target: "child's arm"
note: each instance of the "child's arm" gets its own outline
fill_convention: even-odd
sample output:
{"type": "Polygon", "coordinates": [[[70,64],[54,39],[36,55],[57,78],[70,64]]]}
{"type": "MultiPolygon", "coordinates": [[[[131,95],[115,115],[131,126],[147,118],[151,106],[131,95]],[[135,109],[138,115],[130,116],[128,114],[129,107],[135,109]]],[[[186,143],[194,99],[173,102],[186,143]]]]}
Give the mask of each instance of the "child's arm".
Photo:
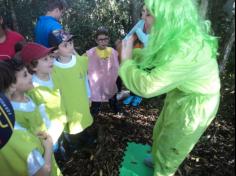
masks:
{"type": "Polygon", "coordinates": [[[51,162],[52,162],[51,160],[53,148],[52,147],[53,145],[51,136],[43,132],[39,132],[41,133],[38,133],[38,137],[42,140],[42,144],[43,144],[45,150],[44,155],[44,164],[42,168],[34,175],[36,176],[50,176],[51,172],[51,162]]]}

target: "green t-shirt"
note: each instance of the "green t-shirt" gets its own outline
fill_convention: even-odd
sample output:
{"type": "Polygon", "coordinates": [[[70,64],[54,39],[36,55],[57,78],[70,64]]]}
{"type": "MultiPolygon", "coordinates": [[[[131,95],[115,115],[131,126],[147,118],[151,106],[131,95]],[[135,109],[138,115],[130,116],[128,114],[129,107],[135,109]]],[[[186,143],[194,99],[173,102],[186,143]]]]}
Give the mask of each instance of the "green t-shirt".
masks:
{"type": "Polygon", "coordinates": [[[56,142],[62,133],[65,127],[67,120],[64,108],[62,104],[61,97],[59,89],[55,88],[51,79],[50,80],[46,82],[41,80],[34,75],[33,74],[33,79],[34,89],[33,89],[27,93],[35,103],[37,106],[42,107],[44,108],[43,113],[50,121],[48,127],[46,124],[48,131],[47,129],[48,133],[52,136],[54,142],[56,142]]]}
{"type": "Polygon", "coordinates": [[[24,128],[25,128],[34,134],[35,134],[40,131],[47,131],[47,129],[40,112],[39,106],[38,108],[35,103],[29,98],[29,101],[25,103],[21,102],[17,102],[11,101],[13,108],[15,112],[15,117],[17,122],[24,128]]]}
{"type": "MultiPolygon", "coordinates": [[[[40,141],[39,138],[32,134],[28,131],[27,130],[22,128],[23,129],[14,129],[13,135],[12,136],[9,141],[0,151],[0,169],[4,176],[13,176],[17,175],[24,176],[28,176],[29,170],[28,159],[33,150],[37,150],[42,156],[43,157],[44,150],[40,141]]],[[[60,176],[62,175],[60,170],[57,165],[57,164],[53,155],[52,156],[52,169],[51,176],[60,176]]]]}
{"type": "Polygon", "coordinates": [[[71,61],[65,64],[55,61],[52,76],[53,82],[55,83],[55,87],[59,88],[61,92],[62,99],[65,109],[68,120],[68,129],[67,129],[70,134],[75,134],[81,132],[88,127],[93,123],[93,119],[90,113],[89,100],[87,95],[86,84],[86,78],[88,66],[88,61],[87,57],[79,56],[74,56],[73,54],[71,61]]]}

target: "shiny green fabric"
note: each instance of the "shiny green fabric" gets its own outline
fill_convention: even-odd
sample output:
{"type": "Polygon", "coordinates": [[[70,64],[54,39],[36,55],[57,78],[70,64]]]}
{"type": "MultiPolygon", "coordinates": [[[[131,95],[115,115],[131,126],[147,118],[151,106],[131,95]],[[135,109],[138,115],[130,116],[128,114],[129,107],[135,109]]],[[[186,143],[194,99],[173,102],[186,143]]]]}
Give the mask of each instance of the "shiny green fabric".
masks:
{"type": "Polygon", "coordinates": [[[173,55],[171,60],[160,66],[150,70],[140,68],[137,59],[143,56],[142,52],[138,51],[139,52],[134,51],[135,60],[129,60],[122,63],[119,73],[126,87],[137,95],[147,98],[155,97],[156,96],[167,93],[167,97],[161,114],[156,123],[153,133],[153,141],[152,154],[154,159],[155,167],[154,176],[168,176],[173,175],[181,163],[192,149],[215,116],[219,105],[220,93],[220,82],[217,61],[212,56],[210,47],[206,44],[203,49],[196,53],[191,51],[191,45],[195,45],[196,40],[188,43],[188,50],[178,52],[173,55]]]}

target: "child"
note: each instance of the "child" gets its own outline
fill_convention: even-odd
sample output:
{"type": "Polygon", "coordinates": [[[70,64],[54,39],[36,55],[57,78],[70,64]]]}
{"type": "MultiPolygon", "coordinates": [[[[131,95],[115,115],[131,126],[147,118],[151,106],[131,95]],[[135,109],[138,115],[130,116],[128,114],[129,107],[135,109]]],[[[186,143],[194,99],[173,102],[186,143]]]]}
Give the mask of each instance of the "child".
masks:
{"type": "Polygon", "coordinates": [[[15,112],[17,121],[25,128],[32,132],[32,133],[36,133],[40,131],[45,131],[46,127],[40,114],[40,110],[35,104],[32,100],[31,98],[26,95],[26,92],[32,89],[33,87],[32,81],[32,77],[28,72],[26,68],[23,63],[19,60],[14,59],[9,66],[11,70],[13,70],[16,79],[15,82],[14,87],[14,91],[11,96],[11,102],[15,112]]]}
{"type": "Polygon", "coordinates": [[[65,0],[49,0],[47,6],[47,11],[45,16],[40,16],[36,24],[35,30],[35,34],[36,38],[35,42],[45,46],[46,47],[51,47],[51,45],[49,43],[49,38],[48,38],[53,31],[59,30],[63,29],[63,26],[59,22],[63,15],[63,13],[67,7],[67,4],[65,0]]]}
{"type": "Polygon", "coordinates": [[[107,28],[99,28],[96,33],[96,40],[97,46],[87,51],[86,54],[89,60],[88,71],[89,82],[91,87],[91,99],[92,103],[91,112],[95,116],[99,113],[102,102],[108,102],[109,100],[110,105],[116,114],[119,110],[117,103],[116,95],[118,90],[116,83],[118,76],[119,63],[118,58],[118,53],[112,48],[108,47],[109,41],[109,34],[107,28]]]}
{"type": "Polygon", "coordinates": [[[54,62],[54,66],[52,74],[52,78],[55,84],[55,86],[59,88],[61,92],[62,100],[66,113],[68,120],[66,131],[68,132],[66,136],[67,141],[74,146],[81,142],[79,138],[86,135],[89,128],[93,123],[93,119],[90,113],[89,104],[89,100],[88,96],[89,92],[87,76],[88,61],[86,57],[77,55],[75,54],[74,45],[72,40],[73,36],[66,32],[61,30],[55,32],[49,37],[50,43],[54,46],[58,48],[56,52],[57,55],[54,62]]]}
{"type": "Polygon", "coordinates": [[[40,107],[41,113],[44,118],[48,133],[52,136],[54,146],[56,151],[57,145],[58,140],[64,129],[67,120],[64,109],[62,105],[60,93],[59,89],[55,88],[54,84],[51,77],[51,71],[52,73],[54,59],[52,53],[52,49],[47,48],[42,45],[34,43],[27,43],[23,48],[20,55],[23,62],[27,65],[28,69],[32,75],[32,81],[35,88],[31,90],[27,93],[32,99],[36,105],[40,107]]]}
{"type": "MultiPolygon", "coordinates": [[[[21,125],[16,119],[12,136],[8,142],[0,151],[0,170],[5,176],[20,175],[24,176],[29,175],[29,176],[36,175],[36,176],[40,175],[47,176],[45,175],[57,176],[62,175],[58,167],[52,154],[52,141],[51,136],[43,132],[39,132],[36,136],[29,131],[21,125]]],[[[17,80],[17,76],[21,71],[25,69],[22,63],[18,62],[19,61],[11,60],[5,61],[0,62],[0,92],[4,92],[9,99],[13,94],[16,89],[17,80]]],[[[9,107],[9,109],[3,113],[5,116],[5,118],[13,118],[9,114],[13,114],[8,110],[12,107],[9,107]]],[[[7,105],[11,103],[6,103],[7,105]]]]}

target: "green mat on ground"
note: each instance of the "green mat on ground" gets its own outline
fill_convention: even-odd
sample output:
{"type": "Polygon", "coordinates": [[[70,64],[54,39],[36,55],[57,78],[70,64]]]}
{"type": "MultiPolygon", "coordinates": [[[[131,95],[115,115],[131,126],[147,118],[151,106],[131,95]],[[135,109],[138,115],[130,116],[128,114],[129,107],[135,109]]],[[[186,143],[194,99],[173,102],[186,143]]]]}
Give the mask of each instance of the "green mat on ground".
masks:
{"type": "Polygon", "coordinates": [[[149,145],[145,145],[133,143],[128,143],[128,145],[126,149],[125,156],[124,156],[122,164],[120,168],[120,175],[118,176],[153,176],[153,169],[149,168],[144,165],[143,160],[150,154],[151,148],[149,145]]]}

